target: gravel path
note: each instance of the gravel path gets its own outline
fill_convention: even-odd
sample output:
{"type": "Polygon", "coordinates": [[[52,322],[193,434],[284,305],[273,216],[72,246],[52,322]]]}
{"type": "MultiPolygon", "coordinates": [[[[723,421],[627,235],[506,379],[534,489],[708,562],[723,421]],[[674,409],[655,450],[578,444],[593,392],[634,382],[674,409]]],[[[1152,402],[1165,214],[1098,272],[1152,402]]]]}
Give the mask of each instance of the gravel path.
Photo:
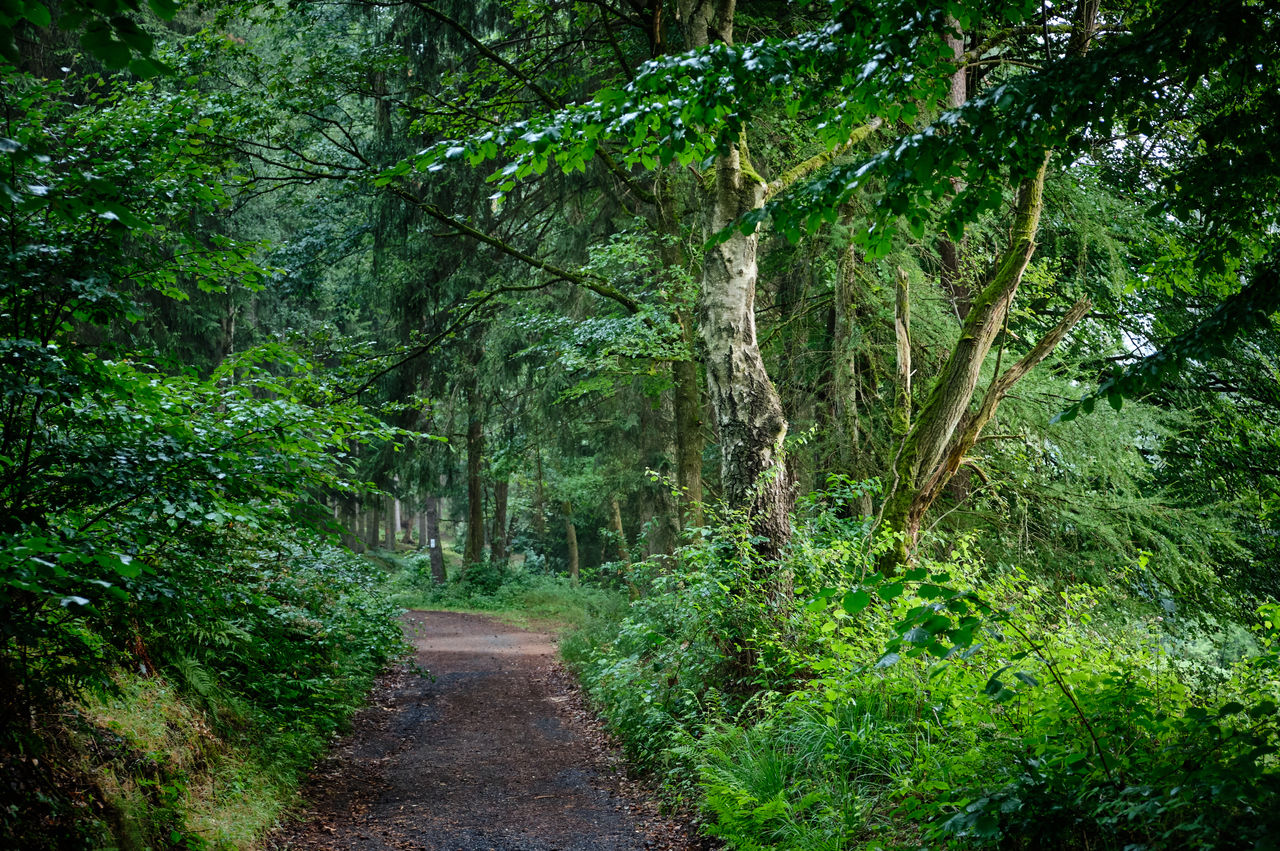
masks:
{"type": "Polygon", "coordinates": [[[415,662],[434,676],[432,681],[407,664],[381,679],[370,704],[355,717],[353,732],[318,767],[303,795],[312,805],[300,822],[274,835],[267,847],[276,850],[409,851],[682,851],[708,847],[684,827],[660,816],[642,788],[626,779],[623,763],[584,704],[580,691],[556,661],[555,646],[547,635],[515,629],[487,616],[439,612],[410,612],[403,620],[417,652],[415,662]]]}

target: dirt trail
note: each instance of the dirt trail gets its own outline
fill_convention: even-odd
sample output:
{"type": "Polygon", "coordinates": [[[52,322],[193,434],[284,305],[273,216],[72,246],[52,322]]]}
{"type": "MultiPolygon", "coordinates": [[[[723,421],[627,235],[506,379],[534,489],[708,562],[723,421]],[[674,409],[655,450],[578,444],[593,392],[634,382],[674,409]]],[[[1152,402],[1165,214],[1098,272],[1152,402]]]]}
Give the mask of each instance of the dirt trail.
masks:
{"type": "Polygon", "coordinates": [[[380,680],[371,704],[356,716],[353,732],[321,763],[304,794],[313,807],[301,823],[273,837],[269,848],[380,851],[631,851],[635,849],[695,849],[705,847],[679,826],[661,817],[640,789],[626,780],[623,768],[569,676],[556,663],[555,647],[548,636],[516,629],[485,616],[437,612],[409,612],[404,622],[416,650],[416,663],[434,674],[434,682],[405,666],[380,680]]]}

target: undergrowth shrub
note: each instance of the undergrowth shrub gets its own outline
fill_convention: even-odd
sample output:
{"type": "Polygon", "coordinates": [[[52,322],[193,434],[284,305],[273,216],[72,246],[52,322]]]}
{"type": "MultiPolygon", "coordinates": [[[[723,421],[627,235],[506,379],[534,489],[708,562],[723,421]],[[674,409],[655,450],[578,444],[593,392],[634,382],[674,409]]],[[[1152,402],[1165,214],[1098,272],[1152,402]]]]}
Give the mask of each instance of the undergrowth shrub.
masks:
{"type": "MultiPolygon", "coordinates": [[[[839,490],[804,502],[791,545],[780,564],[758,564],[744,525],[730,521],[700,532],[671,567],[655,565],[647,592],[615,623],[597,623],[565,644],[566,654],[634,760],[663,773],[672,794],[697,802],[712,820],[707,830],[735,849],[960,848],[1041,849],[1095,848],[1120,850],[1274,848],[1280,833],[1277,634],[1280,609],[1265,609],[1259,639],[1245,659],[1205,653],[1197,619],[1134,605],[1121,581],[1105,588],[1081,584],[1049,586],[1008,565],[986,565],[966,541],[954,541],[945,559],[922,559],[903,576],[885,577],[875,573],[876,554],[891,545],[843,507],[858,491],[842,481],[839,490]]],[[[1244,651],[1250,644],[1232,630],[1232,645],[1244,651]]]]}
{"type": "MultiPolygon", "coordinates": [[[[309,539],[277,540],[269,551],[249,534],[220,551],[226,558],[187,561],[181,570],[156,569],[133,588],[132,655],[123,658],[107,682],[89,688],[55,715],[42,716],[22,747],[6,749],[2,756],[7,778],[0,815],[0,848],[243,848],[273,822],[315,757],[363,702],[375,676],[405,648],[395,606],[380,594],[381,571],[356,555],[309,539]]],[[[124,619],[103,611],[103,629],[124,619]]]]}

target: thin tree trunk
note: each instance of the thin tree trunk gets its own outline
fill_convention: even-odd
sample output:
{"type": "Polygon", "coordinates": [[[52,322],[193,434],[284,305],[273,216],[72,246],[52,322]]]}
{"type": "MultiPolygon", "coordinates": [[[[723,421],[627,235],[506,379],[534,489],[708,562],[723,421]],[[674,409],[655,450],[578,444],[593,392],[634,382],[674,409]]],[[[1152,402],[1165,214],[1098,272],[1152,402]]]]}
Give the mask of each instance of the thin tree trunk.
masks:
{"type": "MultiPolygon", "coordinates": [[[[674,407],[677,442],[677,480],[681,490],[680,500],[682,527],[699,527],[704,525],[702,463],[704,443],[703,432],[701,387],[696,362],[677,359],[672,365],[674,384],[674,407]]],[[[681,324],[687,336],[690,332],[691,319],[681,313],[681,324]]]]}
{"type": "Polygon", "coordinates": [[[575,586],[579,583],[579,552],[576,528],[573,518],[571,504],[568,500],[561,503],[564,516],[568,557],[568,568],[571,581],[575,586]]]}
{"type": "Polygon", "coordinates": [[[540,443],[536,448],[535,456],[536,476],[535,502],[533,516],[534,533],[540,545],[545,545],[547,532],[546,525],[546,500],[541,448],[540,443]]]}
{"type": "Polygon", "coordinates": [[[398,521],[397,500],[392,496],[386,496],[384,500],[385,517],[384,548],[394,553],[396,549],[396,538],[398,521]]]}
{"type": "Polygon", "coordinates": [[[630,564],[630,560],[627,542],[622,522],[620,503],[617,497],[613,496],[611,500],[610,527],[615,539],[615,546],[616,560],[624,564],[630,564]]]}
{"type": "Polygon", "coordinates": [[[412,513],[403,502],[397,499],[396,504],[397,530],[400,535],[400,539],[401,543],[411,546],[413,545],[412,531],[413,525],[413,518],[412,513]]]}
{"type": "Polygon", "coordinates": [[[509,480],[504,478],[494,482],[493,487],[494,502],[493,517],[491,532],[491,559],[500,566],[506,565],[508,559],[507,544],[508,525],[507,520],[509,497],[509,480]]]}
{"type": "MultiPolygon", "coordinates": [[[[849,244],[843,249],[838,263],[834,297],[833,358],[833,400],[834,438],[837,444],[838,471],[858,481],[868,478],[870,471],[867,442],[859,413],[860,388],[855,331],[859,328],[865,309],[856,284],[859,259],[855,245],[849,244]]],[[[871,515],[873,508],[870,493],[865,493],[858,499],[857,510],[861,516],[871,515]]]]}
{"type": "Polygon", "coordinates": [[[381,501],[381,497],[373,496],[369,507],[367,508],[365,517],[366,521],[366,543],[369,549],[378,549],[380,542],[380,517],[379,506],[381,501]]]}
{"type": "Polygon", "coordinates": [[[426,508],[425,503],[419,505],[417,515],[418,537],[418,549],[426,548],[428,543],[427,530],[426,508]]]}
{"type": "Polygon", "coordinates": [[[351,501],[344,497],[339,497],[339,503],[341,515],[341,523],[343,527],[342,540],[343,545],[354,552],[359,553],[364,550],[363,542],[360,538],[358,527],[358,516],[351,501]]]}
{"type": "Polygon", "coordinates": [[[647,487],[646,494],[651,506],[651,520],[646,525],[646,548],[649,555],[655,557],[666,567],[670,567],[679,539],[679,503],[673,494],[670,480],[678,475],[671,467],[678,454],[674,426],[675,418],[672,394],[663,392],[656,407],[646,404],[641,407],[640,418],[642,433],[645,437],[646,467],[659,473],[661,478],[647,487]]]}
{"type": "Polygon", "coordinates": [[[428,550],[431,573],[434,581],[438,584],[444,584],[447,578],[443,560],[442,543],[439,530],[440,504],[439,497],[432,495],[425,498],[423,508],[423,513],[425,528],[425,539],[428,550]]]}
{"type": "Polygon", "coordinates": [[[466,441],[467,455],[467,484],[468,506],[467,534],[464,552],[464,563],[469,565],[481,562],[484,556],[484,538],[483,489],[481,476],[484,447],[483,430],[478,392],[473,381],[467,392],[468,412],[468,428],[466,441]]]}
{"type": "MultiPolygon", "coordinates": [[[[966,318],[971,307],[972,295],[963,277],[961,268],[963,247],[963,240],[959,245],[944,235],[936,242],[941,268],[940,280],[944,290],[948,293],[957,317],[962,321],[966,318]]],[[[955,109],[964,104],[968,97],[967,69],[961,66],[953,73],[946,103],[948,109],[955,109]]],[[[958,65],[964,61],[965,38],[957,20],[948,15],[945,25],[955,33],[945,33],[944,39],[958,65]]],[[[953,191],[958,193],[966,186],[962,179],[954,176],[951,181],[953,191]]]]}
{"type": "MultiPolygon", "coordinates": [[[[678,502],[680,529],[704,525],[702,455],[704,447],[702,391],[697,362],[692,359],[672,360],[673,403],[676,444],[676,478],[680,491],[678,502]]],[[[655,185],[657,227],[666,238],[658,252],[665,266],[672,269],[687,269],[688,257],[682,246],[681,228],[676,216],[676,203],[670,180],[660,173],[655,185]]],[[[693,327],[693,317],[685,310],[678,310],[672,315],[681,330],[682,343],[692,353],[696,347],[696,333],[693,327]]]]}
{"type": "Polygon", "coordinates": [[[897,279],[895,291],[895,340],[896,362],[895,380],[894,431],[900,437],[905,436],[911,425],[912,393],[912,372],[910,326],[909,280],[907,271],[900,267],[897,271],[897,279]]]}

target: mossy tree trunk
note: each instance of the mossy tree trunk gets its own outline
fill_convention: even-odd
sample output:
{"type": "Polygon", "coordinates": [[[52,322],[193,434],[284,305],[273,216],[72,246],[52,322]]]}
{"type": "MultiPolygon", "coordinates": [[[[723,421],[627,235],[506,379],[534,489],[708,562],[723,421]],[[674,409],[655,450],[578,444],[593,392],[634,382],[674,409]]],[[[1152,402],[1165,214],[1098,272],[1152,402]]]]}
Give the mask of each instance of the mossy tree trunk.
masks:
{"type": "MultiPolygon", "coordinates": [[[[981,369],[1008,316],[1023,275],[1033,255],[1043,204],[1044,183],[1051,152],[1047,150],[1038,170],[1018,188],[1008,246],[989,271],[985,284],[973,295],[962,322],[959,339],[937,377],[927,399],[906,430],[893,465],[891,484],[882,507],[882,520],[902,537],[880,564],[887,574],[906,567],[919,540],[923,517],[961,466],[1011,387],[1053,351],[1064,336],[1087,313],[1091,302],[1082,298],[1034,348],[1007,372],[1001,373],[999,357],[996,363],[996,373],[977,410],[971,409],[981,369]]],[[[1091,1],[1078,4],[1073,14],[1073,31],[1068,53],[1083,57],[1097,28],[1098,3],[1091,1]]],[[[957,74],[953,79],[948,105],[957,105],[967,94],[963,75],[957,74]]],[[[963,39],[947,38],[953,52],[963,48],[963,39]]]]}
{"type": "Polygon", "coordinates": [[[1046,164],[1019,188],[1009,246],[1003,252],[983,289],[975,295],[956,344],[935,381],[925,403],[907,427],[894,464],[892,484],[883,505],[882,519],[903,537],[881,565],[890,573],[898,571],[908,563],[919,538],[923,517],[962,464],[1003,397],[1028,371],[1045,358],[1087,311],[1090,303],[1082,299],[1018,364],[994,379],[977,411],[970,411],[984,362],[1002,328],[1024,272],[1032,256],[1042,207],[1046,164]]]}

